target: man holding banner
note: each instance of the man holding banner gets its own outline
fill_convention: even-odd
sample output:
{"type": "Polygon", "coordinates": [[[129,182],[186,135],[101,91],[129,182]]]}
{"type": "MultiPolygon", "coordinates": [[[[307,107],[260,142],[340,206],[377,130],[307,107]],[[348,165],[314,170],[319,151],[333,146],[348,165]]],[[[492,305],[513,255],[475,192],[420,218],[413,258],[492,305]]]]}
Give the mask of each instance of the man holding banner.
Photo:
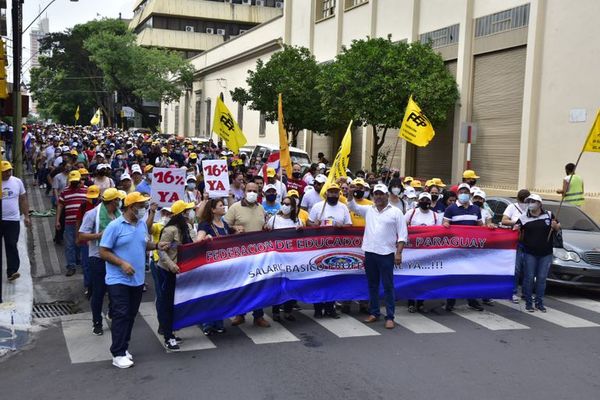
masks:
{"type": "Polygon", "coordinates": [[[351,185],[349,189],[349,198],[348,207],[351,211],[364,217],[366,222],[361,249],[365,251],[365,271],[367,276],[369,292],[369,316],[364,322],[369,323],[376,322],[380,316],[380,305],[379,289],[382,282],[384,289],[384,298],[386,307],[385,328],[394,329],[395,298],[394,291],[394,265],[402,264],[402,251],[408,239],[408,230],[402,211],[388,203],[388,187],[383,184],[376,184],[373,189],[373,195],[374,205],[358,205],[354,200],[355,185],[351,185]]]}

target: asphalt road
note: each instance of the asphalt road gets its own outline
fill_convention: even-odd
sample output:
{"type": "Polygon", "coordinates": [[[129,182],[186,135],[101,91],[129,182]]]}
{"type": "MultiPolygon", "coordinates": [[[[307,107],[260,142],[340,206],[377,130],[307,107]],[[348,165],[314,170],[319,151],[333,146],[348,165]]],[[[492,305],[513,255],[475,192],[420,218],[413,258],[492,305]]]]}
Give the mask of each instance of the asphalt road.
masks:
{"type": "MultiPolygon", "coordinates": [[[[551,289],[551,294],[563,300],[547,299],[551,322],[501,304],[489,308],[485,318],[475,311],[448,314],[437,307],[439,302],[428,302],[429,311],[424,316],[430,323],[411,325],[411,320],[401,320],[395,330],[384,330],[382,322],[363,331],[356,325],[363,317],[354,313],[341,325],[324,327],[299,312],[298,320],[279,327],[271,343],[256,344],[252,329],[228,328],[228,333],[206,340],[198,328],[188,328],[186,334],[210,344],[212,348],[174,353],[166,353],[151,327],[154,319],[148,315],[137,319],[130,348],[137,364],[131,369],[119,370],[111,365],[107,349],[92,340],[108,340],[108,333],[103,337],[91,337],[91,326],[83,314],[52,325],[36,334],[34,340],[27,348],[0,363],[3,398],[32,399],[161,399],[174,398],[263,399],[503,399],[517,398],[538,399],[598,399],[600,389],[600,295],[551,289]],[[74,363],[72,359],[98,353],[106,360],[74,363]],[[431,327],[447,330],[439,333],[414,333],[431,327]],[[586,299],[587,309],[565,301],[586,299]],[[79,323],[86,328],[80,333],[72,327],[79,323]],[[565,327],[571,324],[582,327],[565,327]]],[[[182,348],[199,345],[192,339],[182,344],[182,348]]]]}

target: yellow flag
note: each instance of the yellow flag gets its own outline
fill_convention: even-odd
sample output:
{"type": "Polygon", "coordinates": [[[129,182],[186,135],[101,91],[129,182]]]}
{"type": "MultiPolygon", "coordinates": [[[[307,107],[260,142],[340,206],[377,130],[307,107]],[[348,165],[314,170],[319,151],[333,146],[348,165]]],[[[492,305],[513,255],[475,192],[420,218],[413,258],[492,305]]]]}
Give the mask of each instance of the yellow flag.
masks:
{"type": "Polygon", "coordinates": [[[212,130],[222,139],[225,141],[227,147],[234,153],[239,153],[239,148],[247,143],[246,138],[228,108],[219,96],[215,106],[215,112],[212,130]]]}
{"type": "Polygon", "coordinates": [[[75,113],[75,121],[77,122],[79,120],[80,116],[80,108],[78,105],[75,113]]]}
{"type": "Polygon", "coordinates": [[[293,177],[292,176],[292,167],[290,154],[286,131],[284,127],[284,121],[282,99],[282,94],[280,93],[278,97],[278,116],[279,138],[280,160],[280,164],[281,168],[285,169],[289,178],[293,177]]]}
{"type": "Polygon", "coordinates": [[[346,132],[343,138],[339,149],[328,175],[327,180],[320,193],[323,198],[327,189],[327,188],[339,178],[347,176],[346,170],[347,170],[349,162],[349,157],[351,150],[352,133],[351,129],[353,121],[350,121],[346,132]]]}
{"type": "Polygon", "coordinates": [[[101,120],[102,113],[100,108],[98,108],[96,112],[92,118],[90,122],[91,125],[99,125],[101,120]]]}
{"type": "Polygon", "coordinates": [[[415,145],[421,147],[426,147],[436,134],[429,120],[422,112],[420,108],[413,100],[411,96],[407,105],[404,118],[398,136],[415,145]]]}
{"type": "Polygon", "coordinates": [[[595,120],[589,133],[583,148],[583,152],[600,152],[600,109],[599,109],[595,120]]]}

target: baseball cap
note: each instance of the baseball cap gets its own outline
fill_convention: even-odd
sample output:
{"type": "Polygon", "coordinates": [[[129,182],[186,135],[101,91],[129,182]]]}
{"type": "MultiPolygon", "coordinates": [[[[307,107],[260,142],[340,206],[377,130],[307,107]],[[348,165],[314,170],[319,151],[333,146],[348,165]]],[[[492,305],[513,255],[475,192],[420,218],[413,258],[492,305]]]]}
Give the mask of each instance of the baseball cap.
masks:
{"type": "Polygon", "coordinates": [[[410,187],[417,188],[422,188],[422,184],[420,180],[413,180],[414,181],[411,181],[410,185],[412,186],[410,187]]]}
{"type": "Polygon", "coordinates": [[[188,174],[186,178],[186,182],[193,181],[191,180],[195,181],[197,180],[195,175],[193,174],[188,174]]]}
{"type": "Polygon", "coordinates": [[[287,192],[287,196],[292,197],[290,196],[295,196],[300,197],[298,191],[294,189],[292,189],[287,192]]]}
{"type": "Polygon", "coordinates": [[[277,191],[277,187],[275,185],[271,184],[268,184],[264,186],[263,191],[265,194],[268,190],[272,190],[270,189],[277,191]]]}
{"type": "Polygon", "coordinates": [[[325,183],[327,181],[327,177],[325,175],[321,174],[320,174],[316,176],[314,180],[319,183],[325,183]]]}
{"type": "Polygon", "coordinates": [[[96,168],[97,171],[102,170],[107,168],[107,164],[98,164],[96,168]]]}
{"type": "Polygon", "coordinates": [[[473,192],[473,197],[479,197],[483,199],[484,201],[486,198],[486,193],[482,190],[479,189],[473,192]]]}
{"type": "Polygon", "coordinates": [[[142,203],[147,201],[151,198],[147,195],[139,192],[133,192],[128,194],[125,198],[124,204],[127,207],[133,204],[138,203],[142,203]]]}
{"type": "Polygon", "coordinates": [[[417,197],[416,192],[413,188],[409,188],[404,191],[404,195],[408,198],[415,198],[417,197]]]}
{"type": "Polygon", "coordinates": [[[465,170],[463,173],[463,178],[466,179],[477,179],[481,177],[477,176],[474,170],[465,170]]]}
{"type": "Polygon", "coordinates": [[[116,150],[115,154],[118,155],[123,154],[123,151],[121,149],[117,149],[119,150],[116,150]]]}
{"type": "Polygon", "coordinates": [[[111,201],[117,198],[122,199],[124,199],[126,196],[125,192],[118,190],[115,188],[108,188],[103,192],[102,196],[102,200],[105,201],[111,201]]]}
{"type": "Polygon", "coordinates": [[[525,200],[527,202],[529,200],[537,201],[538,202],[543,203],[543,201],[541,197],[537,194],[533,194],[532,192],[525,200]]]}
{"type": "Polygon", "coordinates": [[[458,185],[458,187],[457,191],[462,189],[466,189],[470,191],[470,185],[469,185],[466,183],[462,183],[458,185]]]}
{"type": "Polygon", "coordinates": [[[89,171],[85,168],[79,168],[78,170],[81,175],[89,175],[89,171]]]}
{"type": "Polygon", "coordinates": [[[413,181],[413,177],[407,176],[406,176],[403,181],[404,183],[408,183],[412,181],[413,181]]]}
{"type": "Polygon", "coordinates": [[[96,185],[92,185],[88,187],[86,197],[89,199],[95,199],[99,197],[100,193],[99,187],[96,185]]]}
{"type": "Polygon", "coordinates": [[[421,200],[422,198],[426,198],[430,200],[431,201],[432,199],[430,193],[427,192],[423,192],[419,194],[418,199],[421,200]]]}
{"type": "Polygon", "coordinates": [[[137,173],[142,174],[142,172],[141,167],[137,164],[133,164],[131,168],[131,173],[137,173]]]}
{"type": "Polygon", "coordinates": [[[153,165],[149,164],[144,167],[144,172],[146,173],[152,171],[154,167],[153,165]]]}
{"type": "Polygon", "coordinates": [[[1,164],[1,172],[6,172],[4,171],[12,170],[13,169],[12,164],[8,161],[2,161],[1,164]]]}
{"type": "Polygon", "coordinates": [[[332,190],[340,190],[340,186],[336,183],[334,183],[336,182],[332,183],[327,187],[327,191],[332,190]]]}
{"type": "Polygon", "coordinates": [[[326,169],[326,165],[323,163],[319,163],[317,169],[326,169]]]}
{"type": "Polygon", "coordinates": [[[274,168],[270,167],[268,168],[267,169],[267,177],[271,178],[276,176],[276,172],[274,168]]]}
{"type": "Polygon", "coordinates": [[[81,179],[81,174],[77,170],[71,171],[68,176],[68,181],[69,183],[82,180],[81,179]]]}
{"type": "Polygon", "coordinates": [[[441,187],[446,187],[446,186],[443,182],[441,178],[432,178],[431,180],[434,185],[441,187]]]}
{"type": "Polygon", "coordinates": [[[198,157],[196,153],[190,153],[189,158],[192,159],[197,159],[198,157]]]}
{"type": "Polygon", "coordinates": [[[357,178],[352,181],[352,184],[357,185],[366,186],[366,182],[361,178],[357,178]]]}
{"type": "Polygon", "coordinates": [[[96,152],[96,157],[100,157],[105,158],[105,157],[104,153],[100,152],[98,152],[97,154],[96,152]]]}
{"type": "Polygon", "coordinates": [[[121,181],[126,180],[124,179],[128,179],[131,180],[131,176],[127,173],[123,173],[120,178],[121,181]]]}
{"type": "Polygon", "coordinates": [[[194,202],[190,202],[188,203],[182,200],[178,200],[172,204],[171,207],[171,211],[173,215],[177,215],[181,213],[186,210],[192,209],[196,206],[194,202]]]}
{"type": "Polygon", "coordinates": [[[388,193],[388,189],[386,185],[385,184],[377,183],[379,184],[375,184],[372,191],[374,192],[372,193],[379,192],[377,191],[384,193],[384,194],[388,193]]]}

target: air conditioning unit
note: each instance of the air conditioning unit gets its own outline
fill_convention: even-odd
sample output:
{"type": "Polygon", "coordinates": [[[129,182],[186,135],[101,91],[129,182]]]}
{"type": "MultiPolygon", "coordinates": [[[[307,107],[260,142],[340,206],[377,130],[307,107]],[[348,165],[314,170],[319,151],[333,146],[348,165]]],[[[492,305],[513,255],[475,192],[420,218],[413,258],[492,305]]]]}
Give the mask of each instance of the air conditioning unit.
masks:
{"type": "Polygon", "coordinates": [[[252,4],[252,0],[242,0],[242,4],[245,5],[250,5],[252,4]]]}
{"type": "Polygon", "coordinates": [[[275,7],[281,9],[283,9],[284,4],[282,3],[284,2],[278,1],[276,2],[275,3],[275,7]]]}
{"type": "Polygon", "coordinates": [[[256,0],[255,3],[256,6],[260,6],[264,7],[265,5],[265,0],[256,0]]]}
{"type": "Polygon", "coordinates": [[[214,29],[212,28],[206,28],[206,33],[209,34],[214,34],[214,29]]]}
{"type": "Polygon", "coordinates": [[[218,35],[223,35],[223,37],[226,33],[225,29],[217,29],[217,31],[216,31],[218,35]]]}
{"type": "Polygon", "coordinates": [[[185,29],[186,32],[194,32],[194,27],[192,26],[186,26],[185,29]]]}

